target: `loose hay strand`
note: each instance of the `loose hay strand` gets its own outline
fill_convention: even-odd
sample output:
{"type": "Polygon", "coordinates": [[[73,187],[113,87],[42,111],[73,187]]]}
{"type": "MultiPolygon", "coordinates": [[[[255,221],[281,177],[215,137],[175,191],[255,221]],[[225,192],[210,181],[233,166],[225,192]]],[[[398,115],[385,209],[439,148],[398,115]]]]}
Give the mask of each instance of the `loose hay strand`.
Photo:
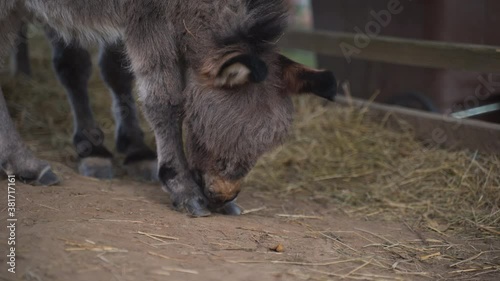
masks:
{"type": "Polygon", "coordinates": [[[345,263],[356,262],[361,260],[359,259],[349,259],[347,260],[340,260],[328,262],[316,262],[318,263],[310,262],[312,263],[306,262],[282,261],[283,260],[236,260],[234,261],[228,260],[228,262],[233,263],[249,264],[256,263],[256,264],[263,263],[278,264],[287,265],[308,266],[327,266],[345,263]]]}
{"type": "Polygon", "coordinates": [[[147,253],[152,256],[158,257],[168,260],[184,262],[187,260],[178,259],[170,257],[160,254],[150,251],[147,253]]]}
{"type": "Polygon", "coordinates": [[[164,270],[168,272],[174,272],[185,273],[194,275],[198,275],[199,273],[198,271],[194,270],[180,268],[172,267],[162,267],[162,270],[164,270]]]}
{"type": "Polygon", "coordinates": [[[140,231],[136,232],[141,235],[143,235],[155,240],[159,241],[160,242],[166,242],[162,239],[168,240],[172,240],[176,241],[180,239],[177,237],[168,236],[156,234],[148,233],[140,231]]]}
{"type": "Polygon", "coordinates": [[[318,216],[296,215],[290,214],[289,214],[276,214],[277,217],[285,218],[298,219],[308,219],[321,220],[325,218],[318,216]]]}

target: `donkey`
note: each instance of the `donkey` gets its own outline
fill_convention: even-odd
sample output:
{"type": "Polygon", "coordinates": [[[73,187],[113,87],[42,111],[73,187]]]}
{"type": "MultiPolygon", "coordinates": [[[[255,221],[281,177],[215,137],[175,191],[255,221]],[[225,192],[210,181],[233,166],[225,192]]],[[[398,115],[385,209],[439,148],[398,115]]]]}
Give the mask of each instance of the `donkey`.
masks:
{"type": "MultiPolygon", "coordinates": [[[[290,93],[310,93],[332,100],[336,92],[336,83],[332,72],[310,69],[292,61],[278,53],[276,43],[286,28],[286,6],[283,0],[127,0],[106,1],[24,0],[4,0],[0,5],[0,56],[6,54],[14,42],[24,13],[29,13],[54,29],[68,42],[76,38],[84,42],[96,41],[113,42],[121,38],[139,89],[144,112],[155,134],[158,159],[158,177],[163,188],[169,193],[174,207],[186,211],[193,216],[208,216],[214,211],[237,215],[242,211],[234,201],[241,190],[241,182],[262,154],[283,143],[291,126],[293,109],[290,93]],[[186,124],[186,154],[182,142],[182,121],[186,124]]],[[[4,99],[0,94],[0,162],[4,170],[12,174],[28,176],[36,183],[51,183],[56,177],[47,163],[36,158],[22,142],[8,114],[4,99]]]]}
{"type": "MultiPolygon", "coordinates": [[[[92,66],[90,53],[76,41],[67,43],[58,36],[57,32],[49,27],[45,27],[45,32],[51,43],[53,52],[53,66],[58,78],[65,89],[71,106],[74,119],[73,143],[79,158],[78,169],[81,175],[102,179],[109,179],[113,177],[112,154],[104,145],[104,134],[95,121],[90,106],[87,88],[92,66]]],[[[128,174],[134,178],[149,181],[157,181],[156,154],[144,142],[144,134],[139,125],[135,104],[132,93],[133,74],[127,67],[127,59],[122,42],[111,44],[102,44],[99,56],[99,65],[102,77],[112,94],[113,100],[113,111],[116,124],[115,137],[117,152],[125,154],[124,165],[128,174]]],[[[25,24],[19,33],[20,40],[15,49],[13,56],[13,74],[31,76],[31,68],[29,63],[28,44],[25,24]]]]}

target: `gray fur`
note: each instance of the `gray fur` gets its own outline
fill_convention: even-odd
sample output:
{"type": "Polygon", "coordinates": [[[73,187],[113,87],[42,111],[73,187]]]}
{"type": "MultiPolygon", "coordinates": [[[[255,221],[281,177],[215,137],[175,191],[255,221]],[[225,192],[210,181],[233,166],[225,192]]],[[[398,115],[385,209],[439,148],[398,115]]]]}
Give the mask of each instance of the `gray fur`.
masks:
{"type": "MultiPolygon", "coordinates": [[[[186,209],[195,216],[209,215],[208,208],[217,209],[235,198],[239,191],[239,183],[253,166],[260,155],[278,145],[284,140],[292,119],[292,106],[289,95],[290,89],[299,90],[301,83],[290,83],[290,76],[275,48],[274,44],[284,30],[286,17],[284,1],[278,0],[156,0],[142,1],[136,0],[88,1],[54,0],[18,0],[37,17],[59,32],[67,40],[97,41],[112,42],[122,36],[137,81],[146,116],[154,131],[156,137],[160,180],[164,188],[170,193],[175,206],[186,209]],[[225,63],[241,57],[254,62],[243,63],[229,72],[221,72],[228,77],[218,78],[225,63]],[[184,153],[181,134],[183,118],[187,118],[189,162],[184,153]],[[231,80],[232,74],[241,75],[259,71],[258,79],[267,78],[260,83],[253,83],[251,77],[241,77],[231,80]],[[267,70],[263,69],[262,62],[266,62],[267,70]],[[246,71],[242,66],[246,66],[250,71],[246,71]]],[[[301,79],[298,74],[306,70],[294,65],[297,80],[301,79]]],[[[4,43],[0,49],[9,46],[4,43]]]]}

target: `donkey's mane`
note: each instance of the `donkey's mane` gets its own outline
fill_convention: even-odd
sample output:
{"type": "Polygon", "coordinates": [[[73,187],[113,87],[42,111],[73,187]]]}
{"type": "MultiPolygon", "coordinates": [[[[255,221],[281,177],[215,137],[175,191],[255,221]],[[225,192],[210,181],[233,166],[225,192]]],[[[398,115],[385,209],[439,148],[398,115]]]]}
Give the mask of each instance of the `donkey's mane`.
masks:
{"type": "Polygon", "coordinates": [[[238,19],[240,22],[236,27],[216,39],[218,44],[222,46],[227,46],[237,44],[245,43],[252,47],[257,52],[266,50],[269,45],[273,45],[282,35],[286,29],[288,14],[287,7],[284,0],[243,0],[245,7],[245,17],[238,19]]]}

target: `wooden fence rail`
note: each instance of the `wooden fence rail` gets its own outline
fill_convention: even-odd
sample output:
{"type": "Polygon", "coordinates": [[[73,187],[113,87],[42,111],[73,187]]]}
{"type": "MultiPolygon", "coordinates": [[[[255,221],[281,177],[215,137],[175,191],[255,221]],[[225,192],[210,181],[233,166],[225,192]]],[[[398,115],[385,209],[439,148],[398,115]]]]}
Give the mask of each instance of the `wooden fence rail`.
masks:
{"type": "Polygon", "coordinates": [[[367,116],[370,120],[387,120],[386,127],[393,129],[398,130],[402,127],[398,120],[403,120],[412,126],[416,137],[430,147],[447,147],[451,149],[462,149],[477,150],[484,153],[493,154],[500,154],[500,124],[497,124],[474,120],[458,119],[443,115],[416,110],[402,107],[385,105],[353,98],[337,97],[335,102],[348,106],[353,106],[362,110],[368,109],[367,116]],[[390,116],[395,118],[386,118],[390,116]]]}
{"type": "Polygon", "coordinates": [[[412,66],[482,72],[495,73],[500,73],[500,47],[470,44],[463,44],[421,40],[403,39],[394,37],[378,36],[371,38],[367,47],[356,45],[356,34],[352,33],[319,31],[290,31],[279,41],[280,47],[299,49],[310,51],[320,54],[343,57],[344,53],[340,44],[347,44],[360,50],[356,52],[350,57],[360,59],[412,66]]]}

